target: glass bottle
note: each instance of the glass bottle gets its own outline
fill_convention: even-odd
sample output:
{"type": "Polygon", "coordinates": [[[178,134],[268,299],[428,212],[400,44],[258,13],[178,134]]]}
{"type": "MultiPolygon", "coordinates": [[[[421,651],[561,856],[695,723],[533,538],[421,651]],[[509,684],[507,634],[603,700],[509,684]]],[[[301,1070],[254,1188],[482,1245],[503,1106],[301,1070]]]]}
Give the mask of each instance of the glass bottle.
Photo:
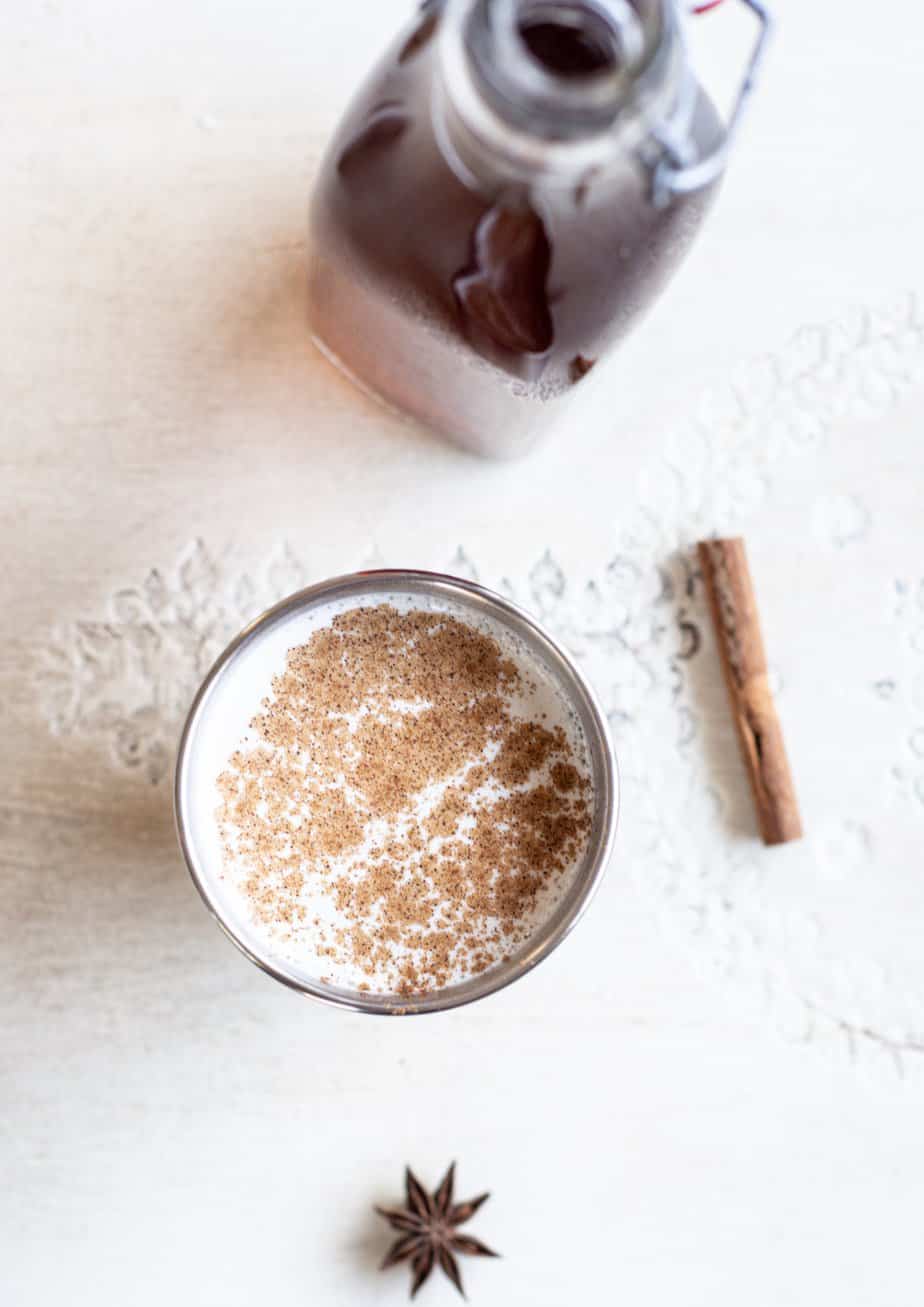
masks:
{"type": "Polygon", "coordinates": [[[328,150],[313,199],[309,286],[311,325],[316,341],[360,386],[473,451],[504,458],[526,452],[559,414],[566,399],[658,293],[690,244],[724,167],[730,140],[768,33],[768,16],[758,0],[743,0],[760,18],[761,28],[739,102],[725,127],[691,68],[684,36],[686,0],[428,0],[355,96],[328,150]]]}

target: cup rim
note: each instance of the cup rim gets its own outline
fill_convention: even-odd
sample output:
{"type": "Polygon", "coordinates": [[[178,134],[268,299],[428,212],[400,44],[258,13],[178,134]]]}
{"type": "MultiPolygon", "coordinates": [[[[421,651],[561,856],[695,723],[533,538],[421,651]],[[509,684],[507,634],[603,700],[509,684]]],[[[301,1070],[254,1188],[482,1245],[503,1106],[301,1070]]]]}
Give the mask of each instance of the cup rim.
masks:
{"type": "Polygon", "coordinates": [[[359,571],[333,577],[294,592],[253,619],[229,643],[206,674],[193,699],[180,735],[173,786],[174,816],[178,841],[188,872],[204,904],[225,935],[248,960],[280,984],[330,1006],[373,1015],[422,1015],[462,1007],[503,989],[535,968],[561,944],[585,913],[610,862],[618,824],[620,801],[618,766],[607,720],[595,693],[573,659],[531,614],[514,602],[471,580],[417,569],[390,568],[359,571]],[[594,764],[594,824],[599,833],[587,864],[543,931],[505,963],[498,963],[468,981],[420,995],[376,994],[305,979],[290,973],[281,959],[257,951],[227,919],[194,852],[188,829],[184,797],[194,738],[212,690],[232,663],[264,630],[300,610],[334,598],[378,592],[446,592],[449,598],[460,596],[539,645],[565,691],[575,698],[594,764]]]}

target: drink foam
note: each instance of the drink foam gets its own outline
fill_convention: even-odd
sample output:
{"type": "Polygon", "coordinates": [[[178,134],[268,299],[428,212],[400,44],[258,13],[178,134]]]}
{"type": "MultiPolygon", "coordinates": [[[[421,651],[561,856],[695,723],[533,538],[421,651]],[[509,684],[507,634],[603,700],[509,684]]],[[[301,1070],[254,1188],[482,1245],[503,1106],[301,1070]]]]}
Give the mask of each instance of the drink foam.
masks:
{"type": "MultiPolygon", "coordinates": [[[[489,822],[499,839],[498,870],[482,881],[481,911],[455,904],[456,930],[469,930],[467,948],[444,948],[440,964],[425,981],[420,970],[420,949],[407,941],[435,937],[446,921],[453,892],[408,934],[406,929],[388,944],[388,962],[348,945],[360,934],[373,942],[388,926],[380,910],[390,891],[369,905],[368,920],[357,920],[355,901],[350,912],[343,904],[365,872],[383,849],[422,829],[430,833],[410,856],[418,870],[441,856],[448,837],[460,848],[472,840],[473,818],[464,811],[453,828],[434,835],[433,823],[467,786],[467,802],[489,806],[490,814],[512,811],[514,828],[524,812],[540,832],[554,829],[545,810],[529,815],[537,793],[555,808],[559,825],[572,813],[592,811],[589,752],[583,726],[556,677],[506,624],[440,594],[394,592],[345,595],[290,612],[246,641],[209,688],[188,743],[181,799],[189,851],[207,896],[234,936],[253,954],[298,981],[322,982],[341,989],[393,993],[420,992],[459,984],[501,963],[544,929],[573,883],[587,852],[590,815],[583,816],[561,845],[563,855],[553,874],[535,876],[518,902],[515,926],[504,925],[492,904],[503,902],[502,871],[510,822],[489,822]],[[532,730],[556,740],[527,777],[515,771],[502,780],[497,741],[416,790],[397,812],[380,815],[373,811],[343,849],[314,858],[303,856],[304,831],[312,832],[319,822],[300,787],[313,768],[309,757],[291,771],[293,748],[272,737],[269,747],[287,758],[285,776],[296,778],[291,793],[270,820],[266,790],[243,818],[241,802],[249,760],[267,758],[266,722],[274,723],[274,697],[287,668],[316,638],[361,611],[452,620],[491,643],[516,673],[505,681],[501,696],[510,731],[532,730]],[[250,829],[262,824],[284,866],[256,882],[250,829]],[[555,767],[574,770],[577,788],[571,796],[556,792],[549,778],[555,767]],[[298,877],[281,913],[266,894],[294,874],[298,877]],[[288,823],[296,845],[279,828],[288,823]]],[[[326,809],[335,800],[350,822],[353,792],[343,775],[336,796],[329,786],[321,792],[326,809]]],[[[409,720],[421,712],[422,703],[391,698],[388,711],[409,720]]],[[[347,751],[365,716],[363,708],[348,717],[347,751]]],[[[387,865],[400,878],[403,864],[393,860],[387,865]]],[[[430,623],[437,634],[447,623],[430,623]]]]}

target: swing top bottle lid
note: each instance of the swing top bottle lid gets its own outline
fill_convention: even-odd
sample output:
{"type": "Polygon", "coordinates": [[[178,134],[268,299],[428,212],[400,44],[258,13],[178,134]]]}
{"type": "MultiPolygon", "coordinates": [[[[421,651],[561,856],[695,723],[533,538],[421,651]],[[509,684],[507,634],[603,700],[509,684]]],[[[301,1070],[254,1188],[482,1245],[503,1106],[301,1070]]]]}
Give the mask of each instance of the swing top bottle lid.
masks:
{"type": "MultiPolygon", "coordinates": [[[[696,117],[700,90],[686,42],[686,17],[716,7],[714,3],[687,6],[682,0],[447,0],[440,26],[440,62],[450,130],[459,125],[522,177],[560,175],[607,164],[629,150],[656,175],[653,197],[659,207],[674,193],[700,189],[723,171],[732,136],[754,83],[769,31],[770,17],[760,0],[741,0],[757,16],[760,26],[738,97],[725,127],[717,122],[712,136],[704,136],[696,117]]],[[[465,162],[465,141],[459,155],[465,162]]]]}

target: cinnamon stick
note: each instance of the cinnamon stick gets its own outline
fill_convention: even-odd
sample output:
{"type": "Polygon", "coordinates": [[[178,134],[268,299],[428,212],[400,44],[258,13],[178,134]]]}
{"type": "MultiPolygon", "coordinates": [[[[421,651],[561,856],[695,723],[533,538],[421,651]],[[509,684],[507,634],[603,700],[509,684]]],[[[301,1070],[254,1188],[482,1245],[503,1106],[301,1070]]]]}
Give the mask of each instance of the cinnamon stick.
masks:
{"type": "Polygon", "coordinates": [[[698,544],[699,558],[706,585],[737,735],[753,792],[761,835],[766,845],[777,845],[800,839],[803,832],[796,794],[785,748],[782,731],[768,683],[766,657],[755,596],[743,539],[708,540],[698,544]]]}

